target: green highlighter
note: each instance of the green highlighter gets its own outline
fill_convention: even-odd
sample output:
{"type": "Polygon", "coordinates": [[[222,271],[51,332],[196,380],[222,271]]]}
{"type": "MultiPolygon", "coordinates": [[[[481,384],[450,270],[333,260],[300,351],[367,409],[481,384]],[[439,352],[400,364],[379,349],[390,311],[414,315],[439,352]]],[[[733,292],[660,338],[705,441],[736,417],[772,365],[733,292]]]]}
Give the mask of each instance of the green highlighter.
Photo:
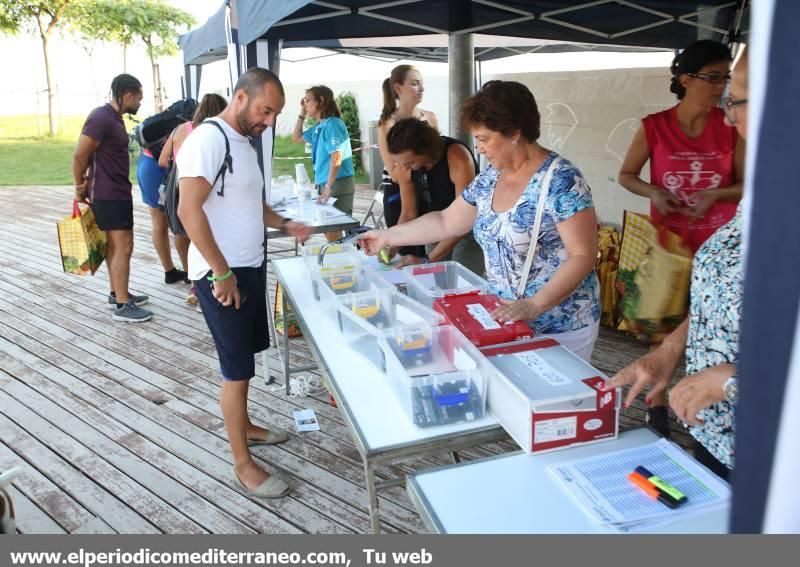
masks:
{"type": "Polygon", "coordinates": [[[384,248],[380,250],[379,254],[379,258],[383,263],[387,265],[391,263],[391,259],[389,256],[389,250],[388,248],[384,248]]]}
{"type": "Polygon", "coordinates": [[[685,502],[688,498],[686,495],[673,486],[654,474],[644,467],[638,465],[635,470],[656,487],[673,498],[679,503],[685,502]]]}

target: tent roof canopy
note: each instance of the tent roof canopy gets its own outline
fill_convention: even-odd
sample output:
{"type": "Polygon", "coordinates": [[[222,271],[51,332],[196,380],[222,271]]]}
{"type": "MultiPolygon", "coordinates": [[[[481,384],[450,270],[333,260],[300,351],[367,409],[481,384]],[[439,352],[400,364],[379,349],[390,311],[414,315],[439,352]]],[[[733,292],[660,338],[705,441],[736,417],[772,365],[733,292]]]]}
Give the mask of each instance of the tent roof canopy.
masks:
{"type": "MultiPolygon", "coordinates": [[[[674,49],[681,48],[695,40],[707,38],[725,41],[748,20],[741,0],[667,1],[663,0],[598,0],[582,2],[558,0],[229,0],[235,3],[236,21],[239,44],[246,44],[260,38],[284,40],[284,47],[317,47],[388,59],[446,60],[446,34],[475,33],[476,59],[485,60],[528,52],[550,52],[600,49],[618,51],[624,47],[674,49]]],[[[181,36],[179,41],[187,64],[204,64],[227,56],[224,1],[219,10],[201,27],[181,36]]]]}
{"type": "Polygon", "coordinates": [[[178,42],[183,52],[185,64],[198,65],[204,65],[227,57],[226,20],[226,2],[222,2],[220,8],[207,20],[205,24],[180,36],[178,42]]]}
{"type": "Polygon", "coordinates": [[[735,27],[740,0],[667,1],[661,0],[598,0],[582,2],[559,0],[243,0],[237,0],[240,41],[245,44],[260,38],[289,41],[417,35],[421,33],[452,34],[474,33],[586,43],[671,48],[680,48],[697,39],[706,38],[725,40],[729,31],[735,27]]]}

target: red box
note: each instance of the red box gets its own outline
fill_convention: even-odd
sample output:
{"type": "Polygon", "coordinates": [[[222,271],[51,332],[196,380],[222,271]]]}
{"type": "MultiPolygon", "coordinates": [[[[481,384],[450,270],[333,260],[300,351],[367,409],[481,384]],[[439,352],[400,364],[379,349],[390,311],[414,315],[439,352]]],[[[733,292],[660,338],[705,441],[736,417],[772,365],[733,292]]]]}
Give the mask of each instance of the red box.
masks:
{"type": "Polygon", "coordinates": [[[440,298],[434,301],[434,310],[444,315],[449,323],[453,325],[475,345],[479,348],[516,341],[533,337],[533,332],[526,322],[520,321],[502,324],[492,319],[490,314],[502,304],[496,295],[459,295],[440,298]]]}
{"type": "Polygon", "coordinates": [[[487,402],[490,411],[526,453],[535,453],[613,439],[618,436],[619,390],[601,391],[607,378],[596,369],[553,339],[544,338],[485,348],[482,352],[500,373],[489,380],[487,402]]]}

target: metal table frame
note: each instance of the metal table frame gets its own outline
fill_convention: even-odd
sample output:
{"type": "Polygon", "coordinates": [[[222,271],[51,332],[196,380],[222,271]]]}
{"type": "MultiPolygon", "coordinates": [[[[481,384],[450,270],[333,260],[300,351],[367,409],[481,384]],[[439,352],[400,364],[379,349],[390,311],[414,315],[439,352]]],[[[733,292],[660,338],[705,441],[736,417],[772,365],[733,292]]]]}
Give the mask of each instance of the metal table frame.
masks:
{"type": "MultiPolygon", "coordinates": [[[[320,224],[316,222],[308,223],[312,230],[312,234],[320,234],[328,232],[343,231],[355,228],[362,225],[355,219],[343,213],[340,217],[336,217],[334,222],[326,224],[320,224]]],[[[271,262],[270,254],[286,252],[293,252],[296,257],[298,253],[298,241],[294,238],[294,247],[279,249],[268,252],[267,247],[268,241],[280,238],[292,238],[278,229],[268,228],[265,232],[265,255],[267,263],[271,262]]],[[[275,348],[280,352],[279,343],[275,326],[272,298],[267,284],[266,288],[267,301],[268,325],[270,336],[270,348],[275,348]]],[[[289,394],[291,381],[290,377],[292,373],[298,373],[318,368],[312,365],[293,368],[289,368],[288,355],[283,358],[285,362],[282,368],[287,396],[289,394]]],[[[262,352],[262,362],[265,384],[272,384],[272,379],[270,375],[269,349],[262,352]]],[[[288,345],[289,341],[288,332],[283,333],[284,352],[288,353],[288,345]]],[[[283,312],[286,313],[286,306],[284,301],[283,312]]],[[[286,297],[285,293],[281,296],[286,297]]]]}
{"type": "MultiPolygon", "coordinates": [[[[376,482],[374,471],[376,467],[412,458],[419,458],[449,452],[454,452],[483,444],[505,440],[510,437],[498,423],[477,429],[456,433],[448,433],[429,438],[423,441],[414,441],[378,448],[369,447],[364,434],[347,399],[343,394],[334,375],[319,354],[319,347],[300,309],[295,304],[292,286],[288,285],[281,271],[281,264],[292,259],[283,259],[272,263],[276,278],[283,287],[282,301],[285,312],[290,301],[294,305],[298,321],[309,344],[318,368],[322,369],[328,377],[328,383],[337,402],[337,406],[341,409],[363,462],[369,500],[369,513],[373,533],[380,533],[380,522],[377,491],[383,489],[405,484],[405,478],[395,478],[376,482]]],[[[293,373],[302,370],[289,368],[289,338],[284,334],[283,362],[285,371],[293,373]]]]}

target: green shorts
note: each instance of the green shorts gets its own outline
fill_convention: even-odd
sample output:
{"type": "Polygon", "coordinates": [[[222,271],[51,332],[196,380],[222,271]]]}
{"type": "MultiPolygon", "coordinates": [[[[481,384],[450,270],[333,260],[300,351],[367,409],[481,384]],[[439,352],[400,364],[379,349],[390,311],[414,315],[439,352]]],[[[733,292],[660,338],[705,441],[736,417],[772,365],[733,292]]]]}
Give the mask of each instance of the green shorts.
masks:
{"type": "MultiPolygon", "coordinates": [[[[331,192],[331,196],[337,199],[333,207],[348,215],[352,215],[355,188],[354,185],[354,177],[348,177],[337,179],[333,185],[331,192]]],[[[321,194],[324,189],[324,185],[317,185],[318,194],[321,194]]]]}

